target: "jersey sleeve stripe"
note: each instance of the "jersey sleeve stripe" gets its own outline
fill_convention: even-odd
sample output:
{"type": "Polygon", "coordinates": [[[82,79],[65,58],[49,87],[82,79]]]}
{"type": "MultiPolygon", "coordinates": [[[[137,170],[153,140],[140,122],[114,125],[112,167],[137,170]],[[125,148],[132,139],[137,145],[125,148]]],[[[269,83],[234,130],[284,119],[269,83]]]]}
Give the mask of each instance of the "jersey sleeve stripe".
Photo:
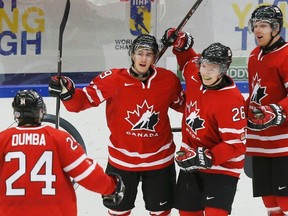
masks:
{"type": "Polygon", "coordinates": [[[94,101],[90,95],[88,94],[87,89],[85,86],[83,89],[84,93],[85,91],[86,96],[90,103],[93,103],[94,101]]]}
{"type": "Polygon", "coordinates": [[[68,172],[76,167],[80,164],[87,158],[85,154],[84,154],[81,156],[75,161],[69,165],[63,168],[65,169],[62,169],[66,172],[68,172]]]}
{"type": "Polygon", "coordinates": [[[226,128],[219,128],[219,131],[222,133],[227,133],[240,134],[245,132],[245,129],[244,128],[240,129],[236,130],[238,129],[226,128]]]}
{"type": "Polygon", "coordinates": [[[224,142],[228,144],[237,144],[241,143],[246,144],[246,139],[242,140],[238,139],[235,139],[231,140],[225,140],[224,142]]]}
{"type": "Polygon", "coordinates": [[[80,181],[85,178],[89,175],[90,175],[90,174],[95,168],[97,164],[97,162],[93,160],[93,164],[81,174],[75,177],[74,179],[76,182],[80,181]]]}
{"type": "Polygon", "coordinates": [[[102,94],[101,90],[98,89],[96,85],[93,85],[93,89],[95,89],[95,91],[100,101],[103,102],[105,99],[102,94]]]}
{"type": "MultiPolygon", "coordinates": [[[[102,102],[105,100],[105,99],[102,94],[102,93],[97,87],[94,83],[92,88],[95,90],[96,95],[97,95],[101,103],[102,102]]],[[[82,90],[86,93],[86,96],[91,103],[95,101],[92,99],[92,98],[89,94],[86,87],[82,90]]]]}
{"type": "Polygon", "coordinates": [[[245,159],[245,155],[242,155],[236,158],[233,158],[227,161],[230,162],[239,162],[245,159]]]}

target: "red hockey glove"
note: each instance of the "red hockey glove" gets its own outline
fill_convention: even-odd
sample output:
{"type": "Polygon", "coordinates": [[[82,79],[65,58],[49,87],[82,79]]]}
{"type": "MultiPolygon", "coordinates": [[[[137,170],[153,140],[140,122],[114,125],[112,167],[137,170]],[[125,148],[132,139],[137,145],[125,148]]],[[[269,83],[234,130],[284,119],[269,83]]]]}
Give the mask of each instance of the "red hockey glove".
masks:
{"type": "Polygon", "coordinates": [[[116,184],[114,193],[109,195],[102,195],[103,203],[106,207],[108,206],[112,206],[119,205],[119,204],[122,200],[124,196],[125,188],[125,186],[122,180],[121,176],[115,173],[108,173],[108,175],[112,177],[114,180],[116,184]]]}
{"type": "Polygon", "coordinates": [[[185,51],[189,49],[193,46],[194,42],[192,35],[187,32],[178,32],[178,34],[175,34],[175,28],[170,28],[166,30],[161,40],[164,45],[169,47],[169,46],[173,45],[173,48],[180,52],[181,52],[185,51]]]}
{"type": "Polygon", "coordinates": [[[55,97],[59,96],[61,100],[67,100],[71,98],[75,91],[75,85],[74,83],[69,77],[63,76],[59,79],[59,77],[55,75],[56,76],[52,76],[50,80],[48,90],[51,96],[55,97]]]}
{"type": "Polygon", "coordinates": [[[198,147],[195,151],[195,149],[186,149],[182,151],[178,151],[176,154],[175,160],[179,167],[183,170],[189,172],[197,170],[198,167],[209,168],[212,166],[212,156],[209,151],[209,150],[202,147],[198,147]]]}
{"type": "Polygon", "coordinates": [[[253,110],[254,118],[250,119],[248,119],[248,127],[249,129],[257,131],[264,130],[272,126],[276,126],[280,125],[284,123],[286,119],[286,115],[281,106],[280,106],[276,104],[268,104],[270,105],[260,106],[253,110]]]}
{"type": "Polygon", "coordinates": [[[176,160],[176,162],[182,171],[183,170],[189,172],[195,171],[197,169],[196,162],[196,154],[195,149],[187,149],[180,151],[176,152],[175,162],[176,160]]]}

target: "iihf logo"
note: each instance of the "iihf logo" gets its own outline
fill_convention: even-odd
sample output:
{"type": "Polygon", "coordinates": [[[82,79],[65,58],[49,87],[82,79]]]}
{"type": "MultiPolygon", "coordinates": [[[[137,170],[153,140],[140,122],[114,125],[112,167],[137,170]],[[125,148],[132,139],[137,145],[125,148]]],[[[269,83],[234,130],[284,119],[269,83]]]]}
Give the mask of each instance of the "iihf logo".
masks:
{"type": "Polygon", "coordinates": [[[136,105],[136,109],[133,111],[127,111],[127,117],[125,118],[132,126],[131,130],[142,130],[151,131],[155,132],[155,127],[159,121],[159,112],[155,112],[153,109],[154,106],[149,106],[146,100],[145,100],[142,105],[136,105]]]}
{"type": "Polygon", "coordinates": [[[130,3],[130,33],[135,36],[137,36],[141,34],[149,34],[151,30],[151,9],[152,5],[151,4],[151,0],[131,0],[130,3]]]}
{"type": "Polygon", "coordinates": [[[193,103],[192,104],[192,100],[189,105],[186,106],[187,113],[187,117],[185,121],[188,126],[192,129],[195,134],[197,134],[197,130],[204,128],[204,119],[201,119],[199,115],[199,109],[197,109],[197,101],[193,103]]]}

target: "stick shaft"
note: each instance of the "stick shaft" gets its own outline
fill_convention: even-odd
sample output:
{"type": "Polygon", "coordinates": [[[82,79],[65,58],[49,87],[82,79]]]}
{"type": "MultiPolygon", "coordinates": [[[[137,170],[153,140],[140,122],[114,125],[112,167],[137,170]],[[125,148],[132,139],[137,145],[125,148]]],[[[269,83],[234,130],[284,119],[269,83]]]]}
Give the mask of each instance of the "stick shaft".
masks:
{"type": "MultiPolygon", "coordinates": [[[[62,50],[63,34],[65,29],[69,14],[70,10],[70,0],[67,0],[66,3],[64,12],[60,26],[59,31],[58,50],[58,60],[57,75],[60,79],[61,76],[62,70],[62,50]]],[[[59,128],[60,118],[60,97],[58,96],[56,100],[56,118],[55,127],[58,128],[59,128]]]]}
{"type": "MultiPolygon", "coordinates": [[[[188,12],[176,29],[175,32],[172,33],[174,34],[169,36],[168,40],[173,37],[173,35],[178,35],[178,34],[183,28],[194,13],[202,2],[204,0],[197,0],[188,12]]],[[[155,62],[158,62],[161,57],[162,57],[166,50],[167,50],[168,46],[164,45],[162,49],[160,50],[157,61],[155,62]]]]}

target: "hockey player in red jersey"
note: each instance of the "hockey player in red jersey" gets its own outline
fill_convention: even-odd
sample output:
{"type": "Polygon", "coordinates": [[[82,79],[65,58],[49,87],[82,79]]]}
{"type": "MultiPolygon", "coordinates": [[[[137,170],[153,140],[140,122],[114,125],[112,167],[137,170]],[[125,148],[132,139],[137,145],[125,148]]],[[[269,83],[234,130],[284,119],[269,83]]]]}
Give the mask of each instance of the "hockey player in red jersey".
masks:
{"type": "Polygon", "coordinates": [[[249,96],[247,100],[248,116],[247,147],[247,155],[252,156],[253,184],[253,197],[261,197],[267,210],[269,216],[279,216],[288,215],[288,125],[286,115],[288,108],[288,100],[287,96],[288,90],[288,43],[282,38],[280,34],[283,24],[283,15],[280,9],[275,5],[265,5],[255,9],[249,21],[250,33],[254,32],[255,39],[258,45],[250,54],[248,64],[249,96]]]}
{"type": "Polygon", "coordinates": [[[203,51],[201,55],[195,53],[190,44],[191,37],[189,33],[185,32],[181,32],[173,38],[174,28],[169,28],[165,33],[162,39],[164,44],[169,45],[173,45],[173,52],[176,56],[181,70],[186,83],[186,108],[183,115],[182,128],[182,144],[180,150],[176,154],[176,161],[180,168],[177,184],[175,202],[175,208],[178,209],[181,216],[226,216],[230,213],[236,190],[239,177],[244,165],[244,156],[246,148],[245,144],[246,138],[245,130],[247,123],[245,116],[245,104],[244,99],[234,82],[226,73],[232,60],[232,53],[230,48],[225,46],[220,43],[213,43],[203,51]],[[172,35],[172,39],[168,40],[170,35],[172,35]]]}
{"type": "Polygon", "coordinates": [[[112,208],[108,206],[110,215],[129,215],[134,206],[139,182],[142,178],[142,191],[146,209],[150,211],[150,215],[158,215],[165,216],[170,214],[173,203],[176,174],[174,162],[175,146],[173,139],[168,113],[169,107],[178,111],[183,112],[184,108],[184,99],[182,87],[179,78],[171,71],[158,67],[153,66],[157,58],[158,52],[158,45],[155,37],[143,34],[137,37],[133,42],[130,51],[132,66],[129,68],[121,68],[108,70],[95,77],[88,86],[81,89],[74,89],[74,85],[71,79],[67,77],[61,77],[61,84],[57,76],[52,77],[49,86],[49,91],[52,96],[60,95],[60,97],[67,110],[74,112],[78,112],[92,107],[96,107],[101,103],[106,101],[106,113],[107,123],[111,133],[108,145],[109,156],[106,172],[116,172],[120,174],[126,186],[126,194],[128,194],[119,205],[112,208]]]}
{"type": "Polygon", "coordinates": [[[76,182],[89,190],[103,194],[103,198],[108,205],[117,205],[123,198],[125,188],[120,176],[112,173],[108,175],[104,173],[103,169],[95,160],[88,158],[80,144],[76,142],[74,138],[64,131],[55,129],[47,125],[41,125],[42,120],[46,112],[46,107],[42,97],[35,90],[19,90],[12,103],[15,119],[19,125],[0,132],[0,138],[1,142],[0,149],[1,154],[0,161],[1,166],[0,169],[0,215],[11,216],[20,216],[24,215],[35,216],[61,216],[66,215],[73,216],[77,216],[76,195],[70,177],[76,182]]]}

